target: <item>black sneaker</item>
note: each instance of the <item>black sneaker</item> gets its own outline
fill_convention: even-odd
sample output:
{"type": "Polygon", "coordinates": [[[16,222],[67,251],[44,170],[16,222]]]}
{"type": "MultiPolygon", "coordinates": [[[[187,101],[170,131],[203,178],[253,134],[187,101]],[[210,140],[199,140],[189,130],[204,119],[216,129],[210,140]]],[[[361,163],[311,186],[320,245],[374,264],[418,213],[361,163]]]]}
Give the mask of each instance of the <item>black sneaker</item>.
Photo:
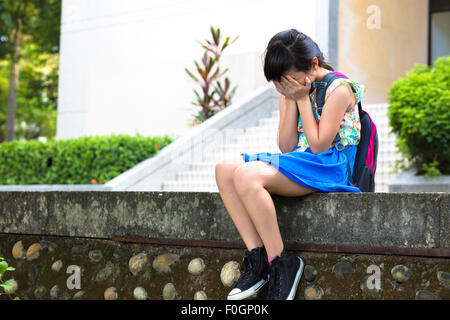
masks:
{"type": "Polygon", "coordinates": [[[268,281],[267,277],[269,270],[269,265],[265,248],[263,247],[254,248],[251,251],[245,250],[245,256],[241,265],[241,275],[234,288],[230,292],[227,297],[228,300],[239,300],[244,299],[254,294],[268,281]]]}
{"type": "Polygon", "coordinates": [[[273,259],[270,266],[269,281],[269,287],[267,299],[272,300],[293,300],[295,296],[298,284],[302,274],[304,266],[303,260],[299,257],[283,251],[280,256],[273,259]]]}

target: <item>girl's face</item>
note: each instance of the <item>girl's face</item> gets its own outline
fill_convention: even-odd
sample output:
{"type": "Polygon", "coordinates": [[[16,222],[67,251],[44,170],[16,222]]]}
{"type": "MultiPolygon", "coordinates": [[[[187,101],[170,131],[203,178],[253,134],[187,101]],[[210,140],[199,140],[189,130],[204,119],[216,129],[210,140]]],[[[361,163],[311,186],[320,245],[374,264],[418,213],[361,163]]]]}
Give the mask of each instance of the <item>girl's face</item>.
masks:
{"type": "Polygon", "coordinates": [[[296,70],[294,66],[282,75],[286,76],[289,75],[302,85],[305,86],[306,82],[305,78],[308,77],[311,81],[311,82],[315,81],[317,72],[319,72],[320,66],[319,68],[317,56],[312,59],[311,69],[307,72],[304,72],[296,70]]]}
{"type": "Polygon", "coordinates": [[[304,72],[298,71],[293,67],[291,69],[284,73],[284,77],[288,75],[294,79],[300,84],[304,86],[306,85],[306,79],[305,81],[306,76],[309,76],[310,80],[311,78],[309,74],[304,72]]]}

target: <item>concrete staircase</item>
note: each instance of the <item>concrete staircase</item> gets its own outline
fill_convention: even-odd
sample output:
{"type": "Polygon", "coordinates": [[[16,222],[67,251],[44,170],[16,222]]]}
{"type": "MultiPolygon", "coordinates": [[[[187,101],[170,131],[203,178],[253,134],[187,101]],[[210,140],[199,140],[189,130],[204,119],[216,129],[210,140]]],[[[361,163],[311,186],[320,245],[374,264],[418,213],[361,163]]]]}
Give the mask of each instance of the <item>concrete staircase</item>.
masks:
{"type": "MultiPolygon", "coordinates": [[[[190,167],[190,170],[177,172],[175,180],[167,180],[162,183],[162,191],[193,191],[218,192],[215,177],[215,167],[217,163],[226,160],[231,161],[239,159],[242,152],[250,153],[264,152],[277,153],[281,152],[277,145],[276,141],[279,118],[279,110],[273,110],[270,117],[260,118],[256,126],[245,128],[242,135],[238,135],[232,139],[229,143],[217,145],[207,153],[205,153],[201,161],[193,162],[190,167]]],[[[388,183],[394,179],[396,175],[391,172],[392,167],[396,160],[402,158],[396,151],[395,143],[396,138],[393,134],[389,134],[390,128],[388,124],[388,119],[386,115],[388,104],[375,104],[363,106],[377,126],[379,141],[379,147],[376,173],[375,178],[376,187],[375,192],[388,192],[388,183]]]]}

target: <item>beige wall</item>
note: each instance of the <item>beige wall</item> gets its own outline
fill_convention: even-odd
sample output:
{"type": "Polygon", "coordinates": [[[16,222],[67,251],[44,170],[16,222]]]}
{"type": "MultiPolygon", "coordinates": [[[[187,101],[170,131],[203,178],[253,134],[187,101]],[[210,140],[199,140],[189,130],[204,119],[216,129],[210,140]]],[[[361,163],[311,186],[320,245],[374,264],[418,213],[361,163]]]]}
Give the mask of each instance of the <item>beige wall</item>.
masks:
{"type": "Polygon", "coordinates": [[[394,80],[405,75],[406,71],[413,67],[415,63],[427,63],[428,29],[428,0],[339,0],[338,59],[338,70],[352,78],[363,83],[368,88],[362,103],[387,103],[387,91],[394,80]],[[379,7],[380,17],[380,29],[371,29],[367,28],[367,20],[372,16],[374,12],[367,12],[368,6],[375,5],[379,7]]]}

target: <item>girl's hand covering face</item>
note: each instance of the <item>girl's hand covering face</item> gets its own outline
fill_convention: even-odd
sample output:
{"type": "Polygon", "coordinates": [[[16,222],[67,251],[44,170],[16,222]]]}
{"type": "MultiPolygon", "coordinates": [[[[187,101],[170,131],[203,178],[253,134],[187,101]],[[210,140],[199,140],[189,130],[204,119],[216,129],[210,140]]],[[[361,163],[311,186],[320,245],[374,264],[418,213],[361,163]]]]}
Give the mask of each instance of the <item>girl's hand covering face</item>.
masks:
{"type": "Polygon", "coordinates": [[[305,79],[305,85],[300,84],[300,83],[291,77],[292,76],[286,75],[288,76],[282,76],[280,82],[273,80],[275,86],[278,91],[289,99],[295,100],[295,101],[299,100],[305,96],[308,96],[311,86],[311,81],[307,76],[305,79]]]}

